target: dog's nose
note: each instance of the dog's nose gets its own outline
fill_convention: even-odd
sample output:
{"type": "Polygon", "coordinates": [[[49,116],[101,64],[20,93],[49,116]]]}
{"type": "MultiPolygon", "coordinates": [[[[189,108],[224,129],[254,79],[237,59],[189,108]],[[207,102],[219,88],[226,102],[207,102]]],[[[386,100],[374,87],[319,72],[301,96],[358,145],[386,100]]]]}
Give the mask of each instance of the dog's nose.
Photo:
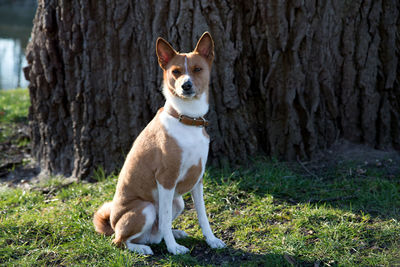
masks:
{"type": "Polygon", "coordinates": [[[192,89],[192,83],[189,79],[189,81],[187,81],[182,85],[182,89],[185,91],[188,91],[192,89]]]}

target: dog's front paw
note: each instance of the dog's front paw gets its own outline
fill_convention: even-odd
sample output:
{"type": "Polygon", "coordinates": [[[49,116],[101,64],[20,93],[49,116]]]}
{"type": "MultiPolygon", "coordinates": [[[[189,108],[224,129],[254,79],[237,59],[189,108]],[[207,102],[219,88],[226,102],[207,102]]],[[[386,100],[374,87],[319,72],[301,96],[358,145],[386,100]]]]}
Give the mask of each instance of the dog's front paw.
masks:
{"type": "Polygon", "coordinates": [[[181,245],[177,244],[169,246],[167,248],[169,252],[175,255],[181,254],[185,254],[185,253],[189,252],[189,249],[181,245]]]}
{"type": "Polygon", "coordinates": [[[222,248],[226,247],[226,244],[221,240],[215,237],[211,237],[213,238],[206,239],[206,241],[211,248],[222,248]]]}

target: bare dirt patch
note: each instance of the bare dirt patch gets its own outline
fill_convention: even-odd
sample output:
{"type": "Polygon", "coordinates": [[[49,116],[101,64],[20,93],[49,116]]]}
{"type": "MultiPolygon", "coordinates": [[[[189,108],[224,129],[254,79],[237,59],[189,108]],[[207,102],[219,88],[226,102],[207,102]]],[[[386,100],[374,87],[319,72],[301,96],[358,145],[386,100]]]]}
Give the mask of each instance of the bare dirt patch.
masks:
{"type": "Polygon", "coordinates": [[[319,152],[311,161],[303,161],[297,160],[297,162],[288,164],[292,170],[303,173],[307,175],[326,179],[330,177],[330,172],[334,177],[333,169],[336,173],[340,172],[345,172],[350,175],[355,174],[363,176],[367,170],[376,170],[383,174],[390,179],[400,177],[400,152],[392,149],[380,150],[372,148],[370,146],[359,144],[355,144],[345,140],[340,140],[327,150],[319,152]]]}
{"type": "Polygon", "coordinates": [[[21,186],[25,187],[30,185],[27,184],[38,175],[40,171],[40,169],[31,156],[29,128],[25,123],[18,123],[16,124],[12,124],[0,125],[0,132],[7,132],[6,136],[0,143],[0,183],[13,187],[17,186],[21,186]]]}

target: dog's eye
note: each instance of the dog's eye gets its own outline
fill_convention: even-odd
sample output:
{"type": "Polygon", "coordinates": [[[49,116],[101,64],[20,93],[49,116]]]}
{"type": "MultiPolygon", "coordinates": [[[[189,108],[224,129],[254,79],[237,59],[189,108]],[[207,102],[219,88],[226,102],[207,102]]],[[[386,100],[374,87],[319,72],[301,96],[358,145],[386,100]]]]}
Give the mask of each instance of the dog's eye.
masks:
{"type": "Polygon", "coordinates": [[[178,69],[174,69],[172,72],[172,73],[177,75],[181,73],[178,69]]]}
{"type": "Polygon", "coordinates": [[[196,72],[200,72],[202,69],[198,67],[196,67],[196,69],[195,67],[193,71],[196,72]]]}

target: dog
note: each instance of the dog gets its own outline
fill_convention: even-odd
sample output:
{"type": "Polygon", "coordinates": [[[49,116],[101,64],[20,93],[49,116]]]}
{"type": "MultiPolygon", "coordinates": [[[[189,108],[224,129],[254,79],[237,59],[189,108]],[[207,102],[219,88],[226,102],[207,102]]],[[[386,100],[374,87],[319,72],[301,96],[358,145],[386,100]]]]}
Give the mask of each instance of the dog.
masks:
{"type": "Polygon", "coordinates": [[[188,253],[189,249],[177,243],[176,239],[188,237],[184,231],[172,229],[172,221],[181,214],[184,208],[183,194],[191,192],[199,223],[206,241],[211,248],[222,248],[226,246],[224,242],[214,236],[207,218],[203,196],[203,176],[209,148],[209,137],[205,130],[208,123],[203,117],[209,110],[209,87],[210,73],[214,57],[214,43],[210,33],[205,32],[199,40],[194,50],[189,53],[179,53],[166,41],[160,37],[156,43],[156,52],[159,64],[163,71],[163,91],[166,101],[164,107],[159,109],[156,115],[139,135],[133,144],[119,175],[116,191],[112,202],[104,203],[95,214],[93,222],[98,233],[109,235],[115,234],[113,241],[116,245],[125,244],[129,250],[141,254],[154,254],[148,244],[159,243],[164,239],[168,251],[173,254],[181,254],[188,253]]]}

